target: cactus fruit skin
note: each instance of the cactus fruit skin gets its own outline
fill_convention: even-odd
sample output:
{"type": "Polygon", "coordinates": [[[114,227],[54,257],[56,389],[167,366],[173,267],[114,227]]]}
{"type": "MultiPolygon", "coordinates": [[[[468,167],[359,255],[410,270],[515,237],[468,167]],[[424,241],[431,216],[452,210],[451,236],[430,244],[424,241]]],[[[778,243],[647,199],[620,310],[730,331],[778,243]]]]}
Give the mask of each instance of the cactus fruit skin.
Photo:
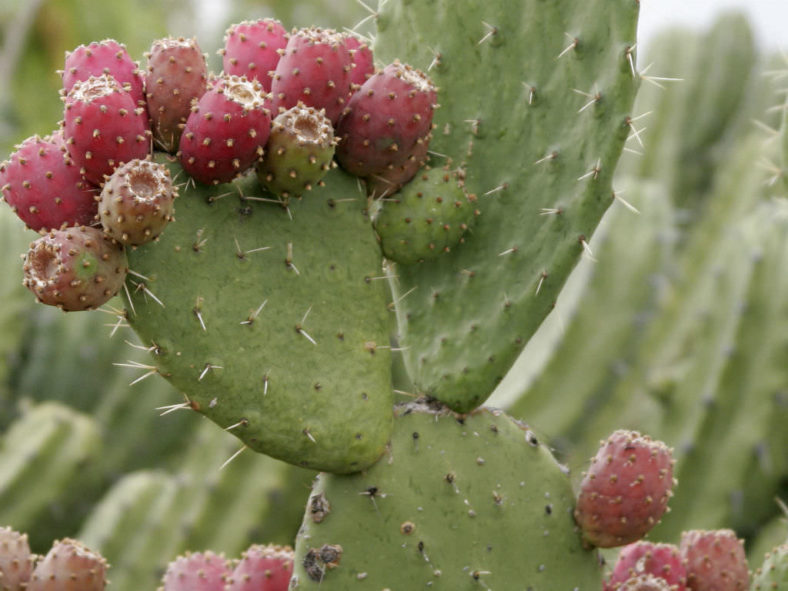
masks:
{"type": "Polygon", "coordinates": [[[425,141],[418,143],[412,152],[403,163],[393,167],[366,179],[367,193],[372,199],[381,199],[399,191],[404,185],[414,178],[420,169],[428,162],[429,142],[433,134],[429,134],[425,141]]]}
{"type": "Polygon", "coordinates": [[[318,109],[325,109],[325,114],[335,126],[347,103],[347,98],[351,91],[351,80],[352,58],[345,42],[345,36],[332,30],[313,27],[296,31],[291,34],[286,47],[276,67],[271,87],[274,115],[295,106],[300,102],[318,109]]]}
{"type": "Polygon", "coordinates": [[[618,587],[618,591],[672,591],[673,589],[664,579],[648,574],[644,575],[638,575],[627,580],[618,587]]]}
{"type": "Polygon", "coordinates": [[[173,186],[169,170],[166,166],[146,160],[134,160],[123,165],[114,171],[102,188],[99,215],[104,230],[112,238],[125,245],[140,245],[155,239],[173,218],[174,200],[177,196],[177,188],[173,186]]]}
{"type": "Polygon", "coordinates": [[[351,83],[360,87],[375,73],[374,56],[372,51],[366,42],[362,41],[357,37],[351,34],[346,36],[345,42],[352,55],[353,68],[350,75],[351,83]]]}
{"type": "Polygon", "coordinates": [[[683,564],[678,547],[671,544],[655,543],[644,541],[639,541],[622,548],[610,577],[605,584],[605,591],[620,591],[622,584],[634,576],[652,575],[665,581],[670,587],[670,591],[686,591],[686,570],[683,564]]]}
{"type": "Polygon", "coordinates": [[[53,543],[52,547],[44,558],[37,562],[26,591],[104,591],[106,584],[106,572],[108,567],[105,560],[101,555],[85,546],[78,541],[67,538],[53,543]]]}
{"type": "Polygon", "coordinates": [[[322,111],[299,104],[277,115],[272,124],[265,150],[267,156],[256,165],[259,182],[271,192],[284,198],[299,197],[305,192],[318,185],[331,166],[335,148],[335,139],[331,123],[322,111]]]}
{"type": "Polygon", "coordinates": [[[33,557],[31,553],[26,534],[21,534],[8,527],[0,527],[0,591],[24,591],[27,582],[30,578],[33,570],[33,557]]]}
{"type": "Polygon", "coordinates": [[[187,119],[180,141],[179,157],[182,165],[188,174],[204,184],[216,184],[229,182],[252,166],[262,155],[270,130],[270,114],[264,104],[267,97],[258,81],[250,81],[244,77],[224,76],[217,79],[202,96],[187,119]]]}
{"type": "Polygon", "coordinates": [[[403,164],[419,149],[418,145],[429,141],[437,95],[437,89],[426,75],[409,65],[396,61],[370,77],[352,97],[337,127],[337,135],[340,140],[337,150],[337,161],[348,172],[362,178],[374,177],[403,164]]]}
{"type": "Polygon", "coordinates": [[[425,170],[388,200],[381,202],[373,223],[380,239],[383,252],[388,259],[403,264],[411,264],[436,257],[449,252],[463,241],[463,236],[478,215],[475,196],[470,196],[465,192],[462,172],[451,171],[448,165],[425,170]]]}
{"type": "Polygon", "coordinates": [[[241,559],[235,567],[228,580],[225,591],[287,591],[293,570],[293,548],[270,545],[253,545],[244,552],[241,559]]]}
{"type": "Polygon", "coordinates": [[[95,228],[82,226],[49,232],[32,243],[24,261],[24,285],[33,292],[41,303],[58,307],[66,311],[78,311],[97,308],[106,302],[117,293],[123,284],[128,268],[127,258],[121,246],[95,228]]]}
{"type": "Polygon", "coordinates": [[[321,474],[314,485],[296,544],[295,570],[290,588],[326,591],[337,589],[417,589],[426,586],[444,589],[510,589],[516,580],[518,589],[599,591],[602,572],[595,552],[584,549],[570,513],[575,499],[564,469],[529,429],[498,411],[480,409],[468,415],[456,415],[435,403],[414,402],[396,407],[395,429],[388,455],[365,472],[344,476],[321,474]]]}
{"type": "Polygon", "coordinates": [[[224,40],[225,46],[221,51],[224,72],[229,75],[244,76],[250,80],[258,80],[266,92],[271,92],[272,76],[280,59],[280,50],[284,50],[288,44],[289,35],[280,22],[274,19],[267,18],[255,21],[246,21],[233,25],[227,29],[224,40]]]}
{"type": "Polygon", "coordinates": [[[154,140],[166,152],[177,152],[183,127],[191,111],[192,101],[197,100],[203,95],[207,87],[207,68],[206,61],[195,39],[174,38],[168,37],[154,42],[147,56],[147,65],[145,81],[147,108],[151,122],[151,129],[154,140]]]}
{"type": "Polygon", "coordinates": [[[784,591],[788,590],[788,545],[784,544],[773,549],[766,555],[763,564],[754,572],[751,587],[751,591],[784,591]]]}
{"type": "Polygon", "coordinates": [[[96,214],[96,190],[83,179],[78,167],[65,157],[62,135],[55,137],[41,138],[34,136],[22,142],[8,160],[0,165],[0,185],[5,200],[29,228],[36,231],[91,224],[96,214]]]}
{"type": "Polygon", "coordinates": [[[176,559],[169,564],[162,581],[163,585],[158,591],[223,591],[225,582],[230,572],[230,563],[221,555],[217,555],[209,551],[203,552],[189,553],[176,559]]]}
{"type": "Polygon", "coordinates": [[[636,541],[648,532],[660,519],[667,509],[668,500],[672,494],[673,478],[673,462],[670,451],[664,444],[632,431],[618,430],[603,442],[582,481],[574,515],[586,541],[599,547],[615,547],[636,541]]]}
{"type": "Polygon", "coordinates": [[[137,64],[130,57],[125,46],[112,39],[106,39],[99,42],[93,42],[86,46],[81,45],[66,55],[62,76],[64,93],[68,94],[76,83],[88,80],[92,76],[96,77],[107,74],[113,77],[133,98],[135,107],[145,105],[144,81],[137,64]]]}
{"type": "Polygon", "coordinates": [[[132,95],[119,86],[118,81],[106,74],[75,83],[65,98],[64,133],[69,155],[88,181],[100,186],[119,164],[138,158],[145,158],[149,151],[149,134],[147,118],[142,109],[135,106],[132,95]]]}
{"type": "Polygon", "coordinates": [[[686,563],[687,577],[687,587],[692,591],[746,591],[749,587],[749,571],[743,547],[743,541],[738,539],[734,531],[723,528],[723,530],[693,530],[682,533],[680,547],[681,554],[686,563]]]}

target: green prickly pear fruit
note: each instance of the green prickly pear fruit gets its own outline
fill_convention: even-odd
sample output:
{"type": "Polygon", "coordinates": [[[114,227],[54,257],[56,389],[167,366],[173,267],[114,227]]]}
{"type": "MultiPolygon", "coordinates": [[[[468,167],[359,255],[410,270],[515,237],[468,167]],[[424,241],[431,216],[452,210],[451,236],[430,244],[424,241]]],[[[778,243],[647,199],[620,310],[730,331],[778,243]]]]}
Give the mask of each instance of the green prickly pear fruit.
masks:
{"type": "Polygon", "coordinates": [[[0,591],[24,591],[32,573],[33,567],[33,558],[31,554],[26,534],[21,534],[8,527],[0,527],[0,591]]]}
{"type": "Polygon", "coordinates": [[[754,573],[752,582],[751,591],[784,591],[788,590],[788,544],[784,544],[776,547],[770,552],[766,554],[764,562],[754,573]]]}
{"type": "Polygon", "coordinates": [[[290,197],[299,197],[319,184],[331,166],[335,148],[335,139],[331,122],[325,115],[325,111],[299,104],[279,114],[273,121],[264,156],[257,166],[257,172],[260,183],[270,191],[286,199],[290,197]]]}
{"type": "Polygon", "coordinates": [[[374,221],[384,255],[389,259],[402,264],[412,264],[436,257],[451,250],[463,241],[463,236],[479,213],[476,207],[476,196],[467,194],[464,188],[464,174],[462,170],[451,170],[449,164],[443,167],[427,168],[391,198],[378,202],[380,207],[374,221]]]}
{"type": "Polygon", "coordinates": [[[106,578],[106,571],[108,567],[104,558],[98,553],[89,549],[78,541],[66,538],[60,541],[56,541],[45,557],[37,563],[27,587],[27,591],[103,591],[107,583],[106,578]]]}

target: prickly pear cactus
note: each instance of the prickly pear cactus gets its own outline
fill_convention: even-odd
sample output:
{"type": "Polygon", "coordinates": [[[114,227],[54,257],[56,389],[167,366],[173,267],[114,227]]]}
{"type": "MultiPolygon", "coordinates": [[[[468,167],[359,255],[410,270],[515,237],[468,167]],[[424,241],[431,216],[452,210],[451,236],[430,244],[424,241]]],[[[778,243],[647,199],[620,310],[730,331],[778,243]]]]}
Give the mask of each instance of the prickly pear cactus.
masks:
{"type": "Polygon", "coordinates": [[[414,589],[428,587],[439,589],[512,589],[597,591],[601,586],[601,570],[595,553],[584,549],[572,517],[574,498],[565,470],[527,427],[498,412],[482,409],[461,417],[442,407],[412,403],[397,407],[394,433],[388,454],[368,471],[348,476],[321,474],[314,486],[296,544],[295,572],[290,588],[326,591],[336,589],[414,589]]]}

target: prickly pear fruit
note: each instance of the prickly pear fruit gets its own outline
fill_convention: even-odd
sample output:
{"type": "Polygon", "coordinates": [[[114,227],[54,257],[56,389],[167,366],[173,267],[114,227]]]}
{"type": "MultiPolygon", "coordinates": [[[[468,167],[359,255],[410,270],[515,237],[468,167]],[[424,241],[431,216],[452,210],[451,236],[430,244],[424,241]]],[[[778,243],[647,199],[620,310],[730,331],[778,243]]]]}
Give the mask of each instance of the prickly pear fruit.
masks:
{"type": "Polygon", "coordinates": [[[188,117],[180,142],[179,158],[186,172],[203,184],[215,184],[228,182],[249,168],[261,157],[270,132],[270,115],[265,106],[266,95],[259,82],[236,76],[224,76],[216,79],[203,95],[188,117]]]}
{"type": "Polygon", "coordinates": [[[273,122],[265,150],[267,156],[257,165],[258,179],[270,191],[285,198],[293,196],[298,197],[319,183],[331,166],[335,145],[333,130],[330,120],[324,116],[324,112],[299,104],[276,116],[273,122]]]}
{"type": "Polygon", "coordinates": [[[687,577],[687,587],[692,591],[746,591],[749,587],[749,572],[742,541],[738,539],[734,531],[727,529],[721,530],[693,530],[682,533],[680,548],[681,554],[686,563],[687,577]]]}
{"type": "Polygon", "coordinates": [[[268,18],[255,21],[246,21],[233,25],[227,29],[224,40],[225,46],[219,52],[222,56],[224,74],[230,75],[245,76],[250,80],[258,80],[266,92],[271,92],[272,77],[280,58],[280,51],[284,50],[288,43],[289,35],[278,20],[268,18]]]}
{"type": "Polygon", "coordinates": [[[294,552],[289,546],[261,545],[254,545],[245,551],[229,578],[225,591],[287,591],[293,568],[294,552]]]}
{"type": "Polygon", "coordinates": [[[274,114],[295,106],[300,102],[318,109],[325,109],[325,114],[335,126],[346,105],[351,89],[351,73],[353,61],[345,40],[345,36],[329,29],[309,28],[293,32],[275,70],[271,88],[274,114]]]}
{"type": "Polygon", "coordinates": [[[24,591],[32,573],[33,567],[33,558],[31,554],[26,534],[21,534],[7,527],[0,527],[0,591],[24,591]]]}
{"type": "Polygon", "coordinates": [[[112,39],[107,39],[99,42],[93,42],[86,46],[81,45],[66,55],[64,69],[62,73],[64,94],[68,94],[77,82],[84,81],[93,76],[97,77],[106,74],[112,76],[132,96],[135,106],[145,106],[144,82],[137,63],[133,61],[126,50],[125,46],[112,39]]]}
{"type": "Polygon", "coordinates": [[[62,137],[58,133],[56,137],[41,138],[34,136],[24,141],[6,162],[0,163],[0,186],[5,200],[30,229],[37,231],[55,229],[67,226],[85,225],[93,222],[97,211],[96,190],[83,179],[78,166],[74,165],[66,156],[62,137]]]}
{"type": "Polygon", "coordinates": [[[340,140],[337,150],[337,162],[351,174],[364,178],[375,176],[405,163],[418,148],[418,144],[429,141],[434,109],[436,105],[437,90],[427,76],[408,65],[394,62],[367,80],[358,92],[353,95],[337,128],[337,135],[340,140]]]}
{"type": "Polygon", "coordinates": [[[605,591],[618,591],[623,583],[633,577],[644,575],[651,575],[665,580],[673,591],[686,591],[686,570],[683,564],[678,547],[668,544],[639,541],[624,547],[620,552],[612,573],[605,586],[605,591]]]}
{"type": "Polygon", "coordinates": [[[103,228],[108,235],[124,245],[139,245],[155,239],[172,219],[174,199],[177,195],[177,189],[173,185],[169,169],[164,165],[145,160],[134,160],[118,168],[107,181],[102,189],[99,214],[103,228]]]}
{"type": "Polygon", "coordinates": [[[145,79],[146,96],[153,137],[156,143],[167,152],[175,152],[178,148],[182,130],[191,111],[192,101],[200,98],[207,88],[207,67],[205,59],[195,39],[171,38],[156,40],[147,54],[147,71],[145,79]]]}
{"type": "Polygon", "coordinates": [[[630,543],[642,537],[658,522],[666,510],[673,483],[673,462],[670,450],[665,444],[633,431],[618,430],[603,442],[582,481],[575,511],[575,518],[587,542],[600,547],[614,547],[630,543]]]}
{"type": "Polygon", "coordinates": [[[638,575],[627,580],[618,587],[618,591],[673,591],[674,588],[669,585],[664,579],[648,574],[643,575],[638,575]]]}
{"type": "Polygon", "coordinates": [[[108,567],[104,558],[98,553],[88,548],[76,540],[66,538],[60,541],[56,541],[45,557],[37,563],[27,587],[27,591],[104,591],[106,584],[106,571],[108,567]]]}
{"type": "Polygon", "coordinates": [[[150,150],[147,117],[141,108],[137,108],[131,95],[120,87],[117,81],[107,73],[75,84],[65,98],[64,134],[69,154],[76,165],[80,167],[86,179],[96,185],[101,185],[117,166],[136,158],[144,158],[150,150]]]}
{"type": "Polygon", "coordinates": [[[366,179],[367,191],[368,195],[374,199],[382,198],[395,193],[416,176],[418,172],[427,162],[431,134],[428,134],[426,141],[418,142],[414,149],[404,162],[366,179]]]}
{"type": "Polygon", "coordinates": [[[227,578],[230,573],[230,565],[223,555],[217,555],[210,551],[204,552],[188,553],[169,563],[162,580],[163,585],[158,591],[224,591],[227,578]]]}
{"type": "Polygon", "coordinates": [[[31,245],[24,262],[24,283],[42,303],[58,307],[66,311],[76,311],[97,308],[116,294],[123,284],[128,268],[126,256],[122,247],[96,228],[82,226],[61,230],[54,230],[34,241],[31,245]]]}
{"type": "Polygon", "coordinates": [[[372,51],[366,43],[354,35],[347,35],[345,41],[347,46],[351,53],[353,65],[350,75],[351,83],[359,87],[363,85],[375,72],[374,59],[372,51]]]}
{"type": "Polygon", "coordinates": [[[756,571],[753,576],[751,591],[788,591],[788,544],[784,544],[775,548],[770,552],[766,554],[764,562],[756,571]]]}
{"type": "Polygon", "coordinates": [[[465,193],[462,172],[452,171],[448,165],[425,170],[390,199],[379,201],[380,208],[374,221],[374,226],[380,238],[384,255],[391,260],[404,264],[411,264],[435,257],[444,252],[448,252],[463,240],[462,236],[472,223],[478,211],[475,207],[476,198],[465,193]]]}

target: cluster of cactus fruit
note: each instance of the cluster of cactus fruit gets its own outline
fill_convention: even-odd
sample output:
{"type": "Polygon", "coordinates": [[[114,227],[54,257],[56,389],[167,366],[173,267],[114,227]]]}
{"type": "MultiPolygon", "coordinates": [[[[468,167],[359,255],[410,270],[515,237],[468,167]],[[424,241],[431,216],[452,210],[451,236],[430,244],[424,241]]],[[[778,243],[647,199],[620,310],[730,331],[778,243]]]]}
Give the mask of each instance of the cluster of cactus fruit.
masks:
{"type": "MultiPolygon", "coordinates": [[[[665,515],[675,479],[669,446],[634,431],[617,430],[602,444],[574,494],[567,474],[532,427],[481,406],[553,306],[564,281],[582,254],[592,255],[587,240],[615,196],[610,176],[630,131],[639,137],[630,112],[637,84],[634,35],[637,1],[565,3],[558,35],[531,2],[514,12],[505,0],[417,3],[388,1],[378,8],[375,51],[352,35],[314,27],[287,32],[275,19],[243,22],[227,29],[220,74],[210,74],[195,40],[166,38],[152,43],[146,72],[112,39],[83,46],[66,55],[63,79],[64,120],[57,133],[25,140],[0,168],[3,197],[29,228],[41,233],[24,259],[25,284],[41,302],[71,311],[99,308],[119,293],[124,299],[118,322],[131,324],[153,359],[141,379],[159,373],[183,392],[184,400],[168,408],[196,410],[243,441],[243,447],[322,473],[315,479],[293,549],[254,545],[235,563],[207,550],[173,560],[162,577],[162,591],[279,591],[287,589],[506,588],[653,591],[740,591],[751,587],[741,540],[731,530],[686,531],[679,546],[640,541],[665,515]],[[623,548],[605,582],[595,548],[623,548]],[[525,58],[525,80],[499,80],[515,55],[525,58]],[[393,350],[403,354],[406,378],[392,375],[393,350]]],[[[0,529],[0,590],[104,589],[104,561],[65,576],[73,556],[90,553],[75,543],[52,552],[53,560],[17,556],[25,538],[0,529]]],[[[776,548],[753,578],[753,590],[784,588],[788,553],[776,548]]]]}

